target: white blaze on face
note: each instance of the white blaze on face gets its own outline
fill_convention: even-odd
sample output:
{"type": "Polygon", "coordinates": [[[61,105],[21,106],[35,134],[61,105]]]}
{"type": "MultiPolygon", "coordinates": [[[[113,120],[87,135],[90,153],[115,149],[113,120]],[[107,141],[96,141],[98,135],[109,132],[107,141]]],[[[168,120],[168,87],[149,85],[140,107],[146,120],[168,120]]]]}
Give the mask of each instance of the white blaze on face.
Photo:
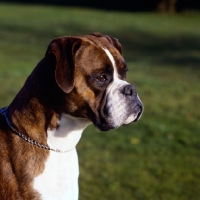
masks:
{"type": "Polygon", "coordinates": [[[103,49],[109,58],[112,64],[114,70],[113,77],[113,81],[107,89],[107,103],[106,108],[108,111],[110,120],[109,118],[109,120],[112,125],[116,128],[122,125],[123,124],[127,124],[135,120],[137,116],[137,114],[135,113],[130,113],[130,105],[131,107],[133,103],[129,101],[127,101],[126,96],[121,91],[121,87],[122,89],[125,85],[129,85],[130,84],[126,81],[119,79],[119,76],[117,70],[116,63],[112,55],[109,50],[103,48],[103,49]]]}
{"type": "Polygon", "coordinates": [[[116,64],[114,59],[112,55],[109,50],[103,48],[104,52],[105,51],[111,62],[114,70],[113,77],[113,82],[111,86],[109,87],[113,87],[113,85],[120,85],[118,84],[122,85],[126,85],[129,83],[118,78],[118,74],[116,64]]]}

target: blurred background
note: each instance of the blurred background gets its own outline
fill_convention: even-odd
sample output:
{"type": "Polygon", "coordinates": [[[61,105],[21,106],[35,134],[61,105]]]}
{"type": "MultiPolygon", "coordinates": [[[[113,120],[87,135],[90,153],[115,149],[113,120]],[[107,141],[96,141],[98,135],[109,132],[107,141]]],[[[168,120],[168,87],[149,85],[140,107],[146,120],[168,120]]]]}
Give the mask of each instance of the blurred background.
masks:
{"type": "Polygon", "coordinates": [[[111,199],[122,200],[199,200],[200,194],[200,66],[200,0],[137,0],[109,1],[73,0],[66,1],[62,0],[8,1],[0,2],[0,108],[10,104],[10,103],[22,86],[27,77],[36,65],[44,56],[47,46],[53,38],[65,35],[74,35],[87,34],[96,31],[118,38],[123,47],[123,54],[129,67],[127,78],[136,88],[145,107],[144,113],[139,122],[108,132],[101,132],[91,125],[84,132],[82,138],[77,147],[79,156],[80,168],[80,177],[79,181],[80,191],[80,200],[106,200],[111,199]]]}

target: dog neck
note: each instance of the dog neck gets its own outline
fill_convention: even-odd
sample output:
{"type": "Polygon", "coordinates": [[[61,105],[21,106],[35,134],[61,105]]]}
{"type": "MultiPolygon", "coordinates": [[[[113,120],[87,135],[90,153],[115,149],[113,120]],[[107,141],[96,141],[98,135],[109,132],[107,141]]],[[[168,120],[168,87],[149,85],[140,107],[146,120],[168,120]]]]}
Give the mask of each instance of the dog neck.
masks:
{"type": "Polygon", "coordinates": [[[73,149],[76,145],[81,137],[83,131],[90,123],[87,119],[77,118],[71,116],[66,114],[62,114],[60,119],[58,127],[54,129],[53,130],[49,128],[47,131],[47,140],[48,146],[54,149],[58,149],[62,151],[69,151],[73,149]]]}
{"type": "Polygon", "coordinates": [[[64,104],[65,99],[64,99],[62,91],[58,89],[54,79],[54,67],[44,58],[37,66],[32,73],[28,78],[22,88],[8,108],[8,117],[15,129],[22,134],[41,144],[49,146],[52,149],[58,149],[63,151],[70,150],[70,148],[74,148],[81,136],[83,129],[89,124],[89,120],[78,118],[72,117],[69,115],[62,113],[62,107],[64,104]],[[46,77],[46,74],[51,74],[51,76],[46,77]],[[39,68],[40,74],[38,71],[39,68]]]}

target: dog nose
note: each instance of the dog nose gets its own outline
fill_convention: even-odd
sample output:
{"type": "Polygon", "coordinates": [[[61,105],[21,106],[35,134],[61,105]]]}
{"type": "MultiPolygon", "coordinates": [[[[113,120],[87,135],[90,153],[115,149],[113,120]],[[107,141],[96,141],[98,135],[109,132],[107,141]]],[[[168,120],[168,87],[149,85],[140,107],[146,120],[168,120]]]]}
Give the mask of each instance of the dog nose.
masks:
{"type": "Polygon", "coordinates": [[[134,96],[138,93],[136,93],[136,89],[133,85],[127,84],[129,85],[124,86],[122,93],[125,95],[130,96],[134,96]]]}

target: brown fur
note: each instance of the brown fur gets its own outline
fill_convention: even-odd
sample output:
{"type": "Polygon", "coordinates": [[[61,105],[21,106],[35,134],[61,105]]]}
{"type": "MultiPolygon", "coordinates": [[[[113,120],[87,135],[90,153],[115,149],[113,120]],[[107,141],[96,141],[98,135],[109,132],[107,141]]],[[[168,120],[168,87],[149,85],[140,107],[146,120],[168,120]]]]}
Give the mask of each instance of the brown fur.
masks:
{"type": "MultiPolygon", "coordinates": [[[[100,123],[98,114],[100,102],[103,103],[104,92],[107,85],[100,87],[95,83],[91,77],[100,72],[110,74],[110,78],[113,71],[110,61],[100,47],[108,48],[117,59],[119,70],[124,70],[125,66],[123,58],[121,55],[121,46],[116,39],[96,33],[94,34],[85,36],[57,38],[50,43],[45,56],[38,64],[26,81],[24,85],[8,108],[8,116],[16,130],[42,144],[47,145],[47,129],[53,129],[58,127],[57,122],[63,112],[70,114],[74,116],[87,118],[97,124],[100,123]],[[91,66],[91,63],[95,63],[95,66],[91,66]]],[[[33,179],[43,171],[45,162],[49,154],[49,151],[29,143],[25,141],[13,132],[8,126],[5,120],[4,116],[0,115],[0,199],[5,200],[39,200],[40,196],[37,192],[33,190],[32,185],[33,179]]]]}

